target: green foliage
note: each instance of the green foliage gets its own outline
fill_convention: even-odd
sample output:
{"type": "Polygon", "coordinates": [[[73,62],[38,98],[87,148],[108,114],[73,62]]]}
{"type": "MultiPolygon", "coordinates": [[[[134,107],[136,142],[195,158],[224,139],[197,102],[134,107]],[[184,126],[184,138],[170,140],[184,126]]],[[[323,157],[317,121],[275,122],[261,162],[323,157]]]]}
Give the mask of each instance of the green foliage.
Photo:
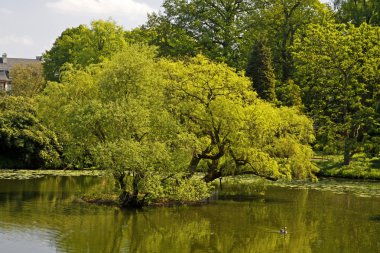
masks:
{"type": "Polygon", "coordinates": [[[12,87],[11,94],[17,96],[32,97],[41,92],[45,88],[46,84],[43,75],[42,63],[31,63],[29,64],[17,64],[13,65],[9,75],[12,77],[12,87]]]}
{"type": "Polygon", "coordinates": [[[35,106],[32,100],[21,97],[5,96],[0,98],[0,150],[1,156],[4,156],[11,160],[15,161],[14,166],[18,168],[58,168],[61,164],[60,155],[61,147],[54,132],[50,130],[40,122],[36,115],[35,106]]]}
{"type": "Polygon", "coordinates": [[[359,1],[355,0],[334,0],[334,6],[336,10],[336,15],[340,21],[354,24],[358,26],[362,23],[366,22],[365,23],[373,25],[380,25],[380,2],[376,0],[363,0],[359,1]]]}
{"type": "Polygon", "coordinates": [[[50,81],[57,81],[60,79],[61,69],[67,62],[79,68],[98,63],[124,48],[126,44],[124,36],[124,31],[122,27],[118,26],[112,21],[97,20],[92,22],[90,27],[83,25],[73,28],[66,29],[56,40],[50,50],[46,51],[43,57],[44,61],[43,66],[45,78],[50,81]]]}
{"type": "MultiPolygon", "coordinates": [[[[184,29],[179,25],[174,24],[163,14],[159,14],[153,13],[148,15],[148,20],[147,24],[142,27],[140,31],[142,31],[144,35],[143,38],[148,38],[149,44],[153,45],[158,47],[158,53],[160,56],[167,57],[180,58],[184,56],[194,56],[198,53],[198,49],[197,41],[184,29]]],[[[141,40],[145,42],[145,39],[141,40]]]]}
{"type": "Polygon", "coordinates": [[[162,67],[166,73],[166,99],[169,109],[187,131],[187,135],[182,135],[193,156],[189,166],[190,173],[202,168],[207,172],[206,181],[210,181],[223,175],[251,172],[267,178],[274,179],[282,177],[312,177],[314,166],[307,160],[313,155],[308,144],[313,141],[313,132],[311,121],[302,115],[295,109],[283,108],[279,109],[258,99],[250,87],[251,81],[224,64],[214,64],[201,55],[184,62],[162,61],[162,67]],[[274,148],[285,144],[294,146],[295,151],[284,149],[286,153],[274,152],[274,148]],[[290,142],[278,142],[283,138],[290,142]],[[305,173],[298,172],[303,168],[305,169],[305,173]]]}
{"type": "Polygon", "coordinates": [[[259,97],[270,102],[274,102],[276,100],[276,96],[275,85],[276,81],[274,71],[272,64],[272,58],[271,49],[267,45],[267,39],[258,39],[254,44],[246,70],[246,75],[252,79],[253,86],[254,90],[258,93],[259,97]]]}
{"type": "Polygon", "coordinates": [[[278,102],[282,105],[289,106],[294,106],[300,109],[304,108],[303,107],[301,90],[299,86],[297,84],[296,85],[292,79],[288,79],[285,84],[280,84],[276,90],[277,97],[280,102],[278,102]]]}
{"type": "Polygon", "coordinates": [[[357,154],[352,158],[352,162],[348,165],[344,165],[342,162],[341,156],[325,156],[324,159],[319,161],[318,165],[321,169],[319,173],[320,176],[333,177],[337,177],[357,179],[380,179],[380,162],[379,158],[369,158],[364,154],[357,154]]]}
{"type": "Polygon", "coordinates": [[[156,62],[154,52],[151,48],[144,46],[130,45],[122,51],[100,64],[90,66],[83,70],[75,70],[68,64],[62,75],[62,84],[50,83],[45,92],[39,99],[41,117],[50,125],[59,132],[65,144],[64,155],[65,161],[74,167],[81,167],[94,166],[109,170],[114,177],[120,190],[120,200],[122,205],[139,205],[139,191],[148,196],[160,196],[160,181],[163,177],[180,172],[184,169],[183,162],[190,157],[186,149],[181,149],[181,145],[176,136],[180,130],[179,126],[167,111],[163,101],[162,75],[156,62]]]}
{"type": "Polygon", "coordinates": [[[264,195],[267,188],[268,181],[260,177],[249,175],[240,175],[232,177],[225,177],[219,182],[214,182],[215,187],[218,187],[218,197],[250,197],[260,195],[264,195]]]}
{"type": "Polygon", "coordinates": [[[303,101],[307,109],[315,120],[315,125],[317,132],[318,148],[329,153],[344,152],[344,160],[347,165],[355,153],[363,151],[368,144],[377,141],[379,120],[379,116],[376,110],[376,104],[379,99],[379,77],[378,70],[380,62],[379,28],[363,24],[357,28],[352,25],[337,25],[328,22],[324,26],[316,25],[310,26],[305,37],[298,37],[295,42],[295,56],[298,74],[298,81],[303,93],[303,101]]]}
{"type": "Polygon", "coordinates": [[[153,14],[149,16],[149,20],[147,24],[147,28],[154,31],[155,35],[151,43],[159,47],[160,55],[167,56],[194,56],[201,53],[213,60],[225,62],[232,66],[242,69],[246,62],[248,53],[244,51],[250,47],[245,44],[250,44],[248,40],[244,39],[250,28],[250,23],[248,19],[254,11],[254,2],[246,0],[234,0],[230,1],[214,0],[207,1],[197,0],[187,1],[169,0],[165,0],[163,4],[163,12],[158,14],[153,14]]]}
{"type": "Polygon", "coordinates": [[[183,178],[177,177],[179,178],[174,178],[167,181],[164,186],[164,190],[165,194],[164,196],[172,200],[177,201],[184,203],[196,201],[203,201],[208,198],[209,198],[212,192],[213,188],[210,184],[207,183],[203,180],[201,178],[193,177],[189,179],[183,178]]]}
{"type": "Polygon", "coordinates": [[[273,54],[275,73],[280,82],[284,83],[293,76],[294,72],[293,63],[293,59],[291,53],[291,47],[293,44],[295,35],[298,33],[302,34],[309,24],[320,24],[332,19],[333,14],[327,7],[318,0],[286,0],[272,0],[268,1],[257,1],[257,6],[259,15],[252,17],[252,22],[257,29],[253,33],[254,37],[262,36],[266,36],[273,54]]]}

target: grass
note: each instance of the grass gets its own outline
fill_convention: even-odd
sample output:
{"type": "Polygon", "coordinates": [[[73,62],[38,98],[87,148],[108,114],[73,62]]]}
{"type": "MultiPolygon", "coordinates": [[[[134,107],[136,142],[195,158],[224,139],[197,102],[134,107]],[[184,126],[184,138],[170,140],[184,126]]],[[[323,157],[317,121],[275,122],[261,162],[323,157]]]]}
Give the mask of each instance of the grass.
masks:
{"type": "Polygon", "coordinates": [[[329,177],[337,177],[355,179],[375,179],[380,180],[380,158],[368,158],[363,154],[359,154],[354,156],[350,164],[351,165],[343,165],[343,157],[338,155],[332,156],[326,156],[322,159],[318,159],[314,160],[314,161],[320,169],[318,176],[329,177]]]}
{"type": "Polygon", "coordinates": [[[219,197],[240,197],[243,199],[249,197],[259,197],[265,194],[267,188],[272,186],[293,189],[310,189],[320,191],[327,191],[339,194],[345,194],[349,193],[361,197],[380,197],[380,184],[375,180],[342,179],[336,178],[322,178],[317,182],[313,182],[309,180],[296,180],[288,181],[284,180],[274,181],[270,181],[264,180],[252,175],[245,175],[243,176],[227,177],[223,179],[223,189],[219,191],[219,197]]]}

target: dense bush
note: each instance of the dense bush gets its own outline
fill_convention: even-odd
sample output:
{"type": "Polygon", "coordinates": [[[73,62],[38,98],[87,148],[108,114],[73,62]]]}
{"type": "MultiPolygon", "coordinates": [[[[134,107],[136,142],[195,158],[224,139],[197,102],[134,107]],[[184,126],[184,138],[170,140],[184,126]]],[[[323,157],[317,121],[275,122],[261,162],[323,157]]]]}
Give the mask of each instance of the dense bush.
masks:
{"type": "Polygon", "coordinates": [[[36,116],[33,101],[29,99],[21,97],[4,96],[0,98],[0,151],[1,167],[22,168],[56,168],[60,166],[60,157],[61,147],[54,132],[51,131],[41,124],[36,116]]]}

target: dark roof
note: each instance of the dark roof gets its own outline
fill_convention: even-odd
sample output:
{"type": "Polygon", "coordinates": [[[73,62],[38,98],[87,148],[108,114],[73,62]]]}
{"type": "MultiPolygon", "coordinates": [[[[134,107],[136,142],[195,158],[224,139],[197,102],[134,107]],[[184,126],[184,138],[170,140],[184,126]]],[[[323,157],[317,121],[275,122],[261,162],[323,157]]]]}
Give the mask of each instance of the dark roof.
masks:
{"type": "Polygon", "coordinates": [[[13,65],[20,64],[28,64],[37,63],[41,63],[41,61],[36,59],[32,59],[14,58],[7,58],[7,63],[5,64],[4,65],[3,60],[0,56],[0,69],[4,69],[9,70],[13,65]]]}

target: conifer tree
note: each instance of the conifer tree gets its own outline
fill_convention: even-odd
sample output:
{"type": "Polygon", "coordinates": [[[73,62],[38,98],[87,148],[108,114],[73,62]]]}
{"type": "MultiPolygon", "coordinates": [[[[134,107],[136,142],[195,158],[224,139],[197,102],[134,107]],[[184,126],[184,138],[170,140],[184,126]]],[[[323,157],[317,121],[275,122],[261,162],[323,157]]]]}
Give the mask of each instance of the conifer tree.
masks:
{"type": "Polygon", "coordinates": [[[276,100],[275,87],[275,82],[276,82],[272,60],[272,56],[270,48],[267,45],[267,40],[264,38],[260,38],[254,43],[252,50],[247,66],[246,71],[246,75],[250,77],[252,81],[252,84],[254,89],[262,99],[272,102],[276,100]]]}

